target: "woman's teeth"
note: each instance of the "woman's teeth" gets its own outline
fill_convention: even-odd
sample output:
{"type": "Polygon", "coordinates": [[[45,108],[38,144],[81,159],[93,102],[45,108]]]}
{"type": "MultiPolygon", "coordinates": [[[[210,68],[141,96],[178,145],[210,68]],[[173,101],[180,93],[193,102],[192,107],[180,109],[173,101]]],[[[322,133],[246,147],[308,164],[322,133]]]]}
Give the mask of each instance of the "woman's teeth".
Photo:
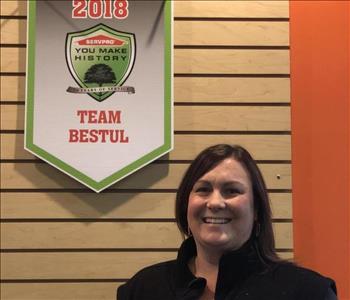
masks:
{"type": "Polygon", "coordinates": [[[203,220],[204,223],[213,224],[225,224],[231,221],[231,219],[229,218],[216,218],[208,217],[204,217],[203,220]]]}

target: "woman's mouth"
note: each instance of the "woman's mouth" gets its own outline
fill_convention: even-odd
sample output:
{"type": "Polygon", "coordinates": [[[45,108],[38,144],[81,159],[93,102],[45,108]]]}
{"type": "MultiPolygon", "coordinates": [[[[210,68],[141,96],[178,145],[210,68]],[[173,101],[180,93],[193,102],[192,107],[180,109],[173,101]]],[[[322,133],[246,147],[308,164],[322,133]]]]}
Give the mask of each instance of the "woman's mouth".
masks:
{"type": "Polygon", "coordinates": [[[202,219],[204,223],[209,224],[224,224],[228,223],[233,219],[229,218],[225,218],[213,217],[205,217],[202,219]]]}

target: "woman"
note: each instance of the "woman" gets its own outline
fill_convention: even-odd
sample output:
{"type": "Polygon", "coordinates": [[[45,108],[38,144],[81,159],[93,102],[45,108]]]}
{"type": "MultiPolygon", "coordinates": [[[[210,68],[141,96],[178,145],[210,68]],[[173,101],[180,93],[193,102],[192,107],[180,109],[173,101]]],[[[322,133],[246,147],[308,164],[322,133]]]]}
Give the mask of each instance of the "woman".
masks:
{"type": "Polygon", "coordinates": [[[176,200],[176,220],[181,233],[188,237],[181,246],[176,260],[165,262],[145,268],[118,289],[117,300],[131,299],[164,300],[180,299],[185,300],[196,299],[205,300],[209,299],[280,300],[332,300],[337,299],[335,284],[332,280],[310,270],[305,269],[279,259],[275,251],[270,208],[265,183],[256,164],[248,152],[242,147],[222,144],[207,148],[199,154],[187,170],[179,187],[176,200]]]}

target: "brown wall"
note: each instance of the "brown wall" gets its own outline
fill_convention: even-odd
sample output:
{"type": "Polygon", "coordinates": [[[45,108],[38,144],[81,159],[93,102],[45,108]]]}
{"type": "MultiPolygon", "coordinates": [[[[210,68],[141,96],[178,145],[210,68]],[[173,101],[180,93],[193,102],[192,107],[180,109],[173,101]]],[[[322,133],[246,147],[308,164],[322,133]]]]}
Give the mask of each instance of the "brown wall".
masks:
{"type": "Polygon", "coordinates": [[[23,148],[25,90],[26,8],[24,1],[1,1],[1,218],[1,274],[2,278],[1,299],[114,299],[116,287],[142,267],[160,261],[174,258],[181,239],[174,223],[173,211],[175,191],[185,168],[197,153],[206,146],[217,143],[230,143],[241,144],[250,150],[258,162],[266,178],[272,202],[277,249],[282,257],[293,258],[291,195],[290,99],[289,76],[289,20],[288,1],[175,1],[175,74],[174,79],[175,97],[174,101],[175,147],[171,153],[116,184],[100,194],[93,193],[77,182],[26,152],[23,148]]]}

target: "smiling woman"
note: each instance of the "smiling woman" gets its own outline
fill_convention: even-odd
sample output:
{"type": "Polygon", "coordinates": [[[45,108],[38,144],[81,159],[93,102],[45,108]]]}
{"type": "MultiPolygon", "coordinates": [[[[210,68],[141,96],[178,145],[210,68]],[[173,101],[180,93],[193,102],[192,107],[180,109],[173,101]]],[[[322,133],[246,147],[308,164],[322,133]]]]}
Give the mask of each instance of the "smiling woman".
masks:
{"type": "Polygon", "coordinates": [[[227,251],[237,249],[243,245],[249,238],[253,226],[254,216],[254,209],[252,188],[248,173],[244,169],[241,164],[232,158],[227,158],[213,169],[202,176],[194,185],[189,197],[187,217],[189,228],[197,243],[197,258],[200,252],[211,253],[213,257],[220,256],[227,251]]]}
{"type": "Polygon", "coordinates": [[[179,229],[187,238],[180,247],[177,259],[145,268],[118,289],[117,300],[132,299],[160,299],[205,300],[209,299],[226,300],[235,299],[258,300],[332,300],[337,299],[334,281],[317,273],[280,259],[276,253],[271,218],[271,211],[266,186],[260,171],[252,157],[243,147],[220,144],[206,149],[197,156],[186,172],[179,187],[176,200],[176,218],[179,229]]]}

